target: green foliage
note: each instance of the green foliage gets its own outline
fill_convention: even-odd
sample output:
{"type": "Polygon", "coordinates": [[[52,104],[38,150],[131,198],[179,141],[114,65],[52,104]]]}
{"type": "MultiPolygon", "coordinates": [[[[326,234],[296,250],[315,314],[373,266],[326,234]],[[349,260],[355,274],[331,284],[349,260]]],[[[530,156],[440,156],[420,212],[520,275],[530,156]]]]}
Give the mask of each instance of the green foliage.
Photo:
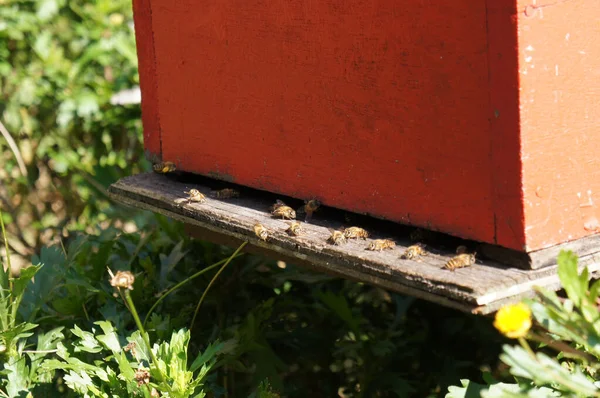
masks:
{"type": "MultiPolygon", "coordinates": [[[[3,275],[0,279],[0,357],[2,359],[4,379],[0,379],[0,383],[6,390],[4,395],[10,397],[20,396],[38,382],[47,382],[48,378],[38,373],[39,364],[41,360],[48,351],[53,349],[61,336],[60,327],[47,333],[37,333],[37,350],[24,354],[24,348],[28,339],[34,335],[33,331],[38,325],[26,322],[19,322],[18,313],[26,288],[42,266],[32,266],[22,269],[18,277],[11,277],[10,272],[10,256],[7,256],[7,265],[0,264],[3,275]]],[[[4,225],[2,221],[2,214],[0,210],[0,223],[3,241],[6,245],[7,239],[4,225]]]]}
{"type": "Polygon", "coordinates": [[[26,257],[38,251],[55,236],[50,231],[63,232],[67,229],[86,229],[108,220],[107,215],[116,215],[106,196],[105,188],[120,177],[148,169],[148,163],[143,159],[139,106],[115,106],[110,103],[111,96],[120,90],[129,88],[138,83],[136,54],[130,0],[100,0],[92,2],[81,0],[37,0],[27,1],[5,0],[0,8],[0,119],[18,146],[14,152],[4,136],[0,136],[0,203],[10,219],[9,231],[11,248],[26,257]],[[20,159],[24,165],[24,171],[18,164],[20,159]]]}
{"type": "Polygon", "coordinates": [[[596,377],[600,366],[600,313],[597,305],[599,285],[597,281],[590,286],[589,273],[586,266],[579,274],[578,260],[576,255],[569,251],[562,251],[558,257],[558,275],[568,298],[561,298],[554,292],[537,287],[537,299],[526,301],[538,325],[529,333],[528,339],[542,343],[540,349],[546,350],[551,349],[559,353],[551,356],[543,352],[533,353],[525,341],[521,341],[522,347],[504,346],[501,360],[510,367],[510,372],[518,383],[510,384],[491,384],[489,388],[462,380],[463,387],[450,387],[447,397],[451,398],[477,394],[468,390],[476,391],[483,397],[507,396],[520,398],[550,396],[589,397],[600,396],[600,391],[596,377]]]}
{"type": "Polygon", "coordinates": [[[189,369],[187,355],[190,336],[189,331],[183,329],[173,332],[170,341],[153,345],[152,350],[157,359],[160,372],[153,372],[147,366],[151,358],[143,343],[142,335],[138,330],[126,338],[119,335],[110,322],[101,321],[94,324],[100,326],[101,332],[85,332],[76,327],[70,331],[77,337],[70,351],[60,342],[57,354],[59,358],[44,361],[41,368],[49,373],[58,370],[64,371],[66,385],[75,392],[92,397],[105,397],[138,395],[149,397],[153,388],[165,397],[205,397],[202,388],[208,373],[215,364],[218,356],[224,353],[225,344],[217,343],[208,346],[204,352],[199,354],[189,369]],[[121,344],[126,340],[128,344],[121,344]]]}

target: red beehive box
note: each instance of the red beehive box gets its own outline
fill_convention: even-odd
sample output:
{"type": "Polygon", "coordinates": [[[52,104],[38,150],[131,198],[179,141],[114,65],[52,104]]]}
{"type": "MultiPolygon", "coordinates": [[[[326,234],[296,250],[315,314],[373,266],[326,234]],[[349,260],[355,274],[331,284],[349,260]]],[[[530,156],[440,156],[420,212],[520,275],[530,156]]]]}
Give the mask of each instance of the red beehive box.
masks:
{"type": "Polygon", "coordinates": [[[318,1],[258,0],[133,0],[141,81],[145,145],[150,159],[175,161],[179,169],[299,198],[319,198],[324,204],[525,252],[534,251],[594,234],[599,228],[600,174],[600,3],[596,0],[563,1],[467,0],[418,1],[330,0],[318,1]]]}

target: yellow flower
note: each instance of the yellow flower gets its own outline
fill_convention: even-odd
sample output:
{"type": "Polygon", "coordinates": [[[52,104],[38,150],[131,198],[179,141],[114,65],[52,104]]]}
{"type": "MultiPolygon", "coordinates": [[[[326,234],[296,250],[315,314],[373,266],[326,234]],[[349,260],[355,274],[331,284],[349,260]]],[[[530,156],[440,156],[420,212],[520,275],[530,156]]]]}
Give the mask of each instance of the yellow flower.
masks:
{"type": "Polygon", "coordinates": [[[531,312],[528,306],[523,303],[519,303],[517,304],[507,305],[502,308],[496,313],[494,325],[501,333],[510,338],[515,338],[524,337],[532,326],[531,312]]]}

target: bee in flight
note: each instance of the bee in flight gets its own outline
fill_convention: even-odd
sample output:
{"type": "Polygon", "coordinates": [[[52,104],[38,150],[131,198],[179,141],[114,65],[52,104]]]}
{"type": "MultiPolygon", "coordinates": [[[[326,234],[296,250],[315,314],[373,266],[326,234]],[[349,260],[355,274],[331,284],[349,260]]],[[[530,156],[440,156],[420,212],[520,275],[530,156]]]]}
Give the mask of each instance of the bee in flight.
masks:
{"type": "Polygon", "coordinates": [[[328,242],[335,245],[341,245],[345,243],[346,243],[346,237],[345,237],[343,232],[338,230],[328,229],[331,233],[330,237],[328,238],[328,242]]]}
{"type": "Polygon", "coordinates": [[[226,188],[224,189],[219,190],[213,192],[213,196],[218,199],[225,199],[236,198],[240,197],[240,192],[236,190],[230,188],[226,188]]]}
{"type": "Polygon", "coordinates": [[[425,256],[428,254],[427,253],[424,248],[425,246],[422,244],[417,243],[417,244],[408,247],[405,251],[400,257],[400,258],[405,259],[414,259],[421,256],[425,256]]]}
{"type": "Polygon", "coordinates": [[[459,254],[448,261],[444,266],[444,268],[453,271],[458,268],[468,267],[474,264],[476,260],[476,253],[463,253],[459,254]]]}
{"type": "Polygon", "coordinates": [[[312,217],[313,213],[317,211],[321,205],[319,201],[315,199],[305,201],[303,208],[303,210],[306,215],[305,217],[305,221],[309,221],[312,217]]]}
{"type": "Polygon", "coordinates": [[[254,231],[257,237],[264,241],[267,241],[269,234],[267,228],[262,225],[263,224],[258,223],[254,225],[254,231]]]}
{"type": "Polygon", "coordinates": [[[295,219],[296,217],[296,213],[292,208],[288,206],[283,202],[279,200],[277,200],[275,204],[271,207],[271,214],[276,217],[280,217],[283,219],[295,219]]]}
{"type": "Polygon", "coordinates": [[[345,238],[350,239],[356,239],[360,238],[364,240],[368,238],[369,236],[368,232],[362,228],[354,226],[347,228],[344,230],[344,234],[345,238]]]}
{"type": "Polygon", "coordinates": [[[392,240],[386,239],[376,239],[369,244],[366,249],[369,250],[374,251],[391,250],[395,248],[396,244],[392,240]]]}
{"type": "Polygon", "coordinates": [[[286,223],[290,226],[286,230],[286,232],[290,235],[294,236],[298,236],[302,234],[304,232],[301,223],[297,221],[293,221],[289,223],[286,223]]]}
{"type": "Polygon", "coordinates": [[[456,254],[462,254],[467,252],[467,247],[463,245],[461,245],[456,248],[456,254]]]}
{"type": "Polygon", "coordinates": [[[204,203],[205,201],[205,195],[202,194],[199,190],[195,189],[191,189],[188,191],[183,192],[188,195],[187,201],[188,199],[188,204],[189,202],[204,203]]]}
{"type": "Polygon", "coordinates": [[[165,161],[166,162],[161,162],[153,165],[153,170],[157,173],[168,173],[172,172],[176,170],[176,166],[173,162],[165,161]]]}

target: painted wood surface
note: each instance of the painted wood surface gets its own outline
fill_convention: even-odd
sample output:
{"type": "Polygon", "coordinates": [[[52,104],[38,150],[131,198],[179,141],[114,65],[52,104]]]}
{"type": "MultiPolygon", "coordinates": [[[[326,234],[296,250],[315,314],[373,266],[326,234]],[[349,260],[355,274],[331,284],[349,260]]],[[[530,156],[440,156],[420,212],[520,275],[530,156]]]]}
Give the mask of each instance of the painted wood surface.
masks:
{"type": "Polygon", "coordinates": [[[317,197],[328,205],[453,233],[459,236],[491,241],[494,235],[490,174],[490,139],[485,2],[446,1],[432,7],[415,2],[356,0],[330,0],[321,2],[189,0],[151,0],[158,93],[158,113],[162,134],[162,159],[173,161],[182,169],[300,198],[317,197]]]}
{"type": "Polygon", "coordinates": [[[519,62],[524,210],[526,225],[526,243],[528,249],[537,249],[576,239],[599,231],[600,223],[600,118],[600,2],[592,0],[573,1],[539,1],[534,3],[519,1],[519,62]]]}
{"type": "MultiPolygon", "coordinates": [[[[481,260],[472,267],[459,269],[453,272],[443,269],[443,265],[454,255],[455,245],[443,246],[434,242],[427,246],[430,254],[417,261],[399,259],[402,253],[409,243],[407,231],[386,229],[390,223],[375,221],[367,227],[373,238],[393,238],[397,243],[396,250],[381,252],[365,251],[366,241],[349,241],[346,245],[335,246],[325,242],[330,234],[329,228],[340,228],[343,224],[336,216],[335,210],[324,209],[316,213],[310,223],[302,223],[306,233],[299,237],[291,237],[284,231],[288,227],[285,221],[272,218],[267,210],[277,197],[248,189],[241,191],[242,197],[228,200],[219,200],[211,197],[210,192],[216,188],[214,180],[204,179],[199,184],[197,179],[185,180],[149,173],[124,178],[110,187],[109,192],[112,198],[129,205],[159,213],[224,237],[220,242],[237,246],[243,240],[260,249],[302,264],[308,264],[319,271],[345,277],[436,302],[443,305],[471,312],[486,313],[496,310],[501,305],[519,300],[524,296],[531,295],[534,284],[556,290],[560,287],[554,266],[538,270],[523,270],[506,267],[489,260],[481,260]],[[192,188],[198,189],[207,196],[205,204],[187,203],[185,192],[192,188]],[[271,236],[266,243],[255,236],[253,227],[257,221],[269,229],[271,236]]],[[[591,272],[596,272],[600,267],[600,255],[583,256],[580,264],[588,266],[591,272]]]]}
{"type": "Polygon", "coordinates": [[[134,0],[146,145],[150,158],[174,161],[180,169],[299,198],[317,198],[328,205],[521,251],[533,251],[595,233],[597,210],[594,200],[600,184],[598,160],[593,157],[599,136],[597,99],[600,58],[592,46],[598,39],[600,4],[594,0],[560,1],[548,5],[511,0],[446,0],[436,3],[359,0],[290,1],[235,0],[134,0]]]}

